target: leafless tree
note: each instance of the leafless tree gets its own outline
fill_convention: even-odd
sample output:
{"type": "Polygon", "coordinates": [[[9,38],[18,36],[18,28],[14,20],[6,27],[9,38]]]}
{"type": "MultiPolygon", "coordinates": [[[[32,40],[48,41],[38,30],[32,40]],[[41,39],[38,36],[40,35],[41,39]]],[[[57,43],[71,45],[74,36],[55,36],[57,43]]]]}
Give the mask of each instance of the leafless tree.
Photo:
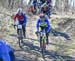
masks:
{"type": "MultiPolygon", "coordinates": [[[[69,12],[74,13],[75,9],[75,1],[73,0],[55,0],[55,2],[55,6],[51,7],[55,10],[52,11],[59,13],[66,13],[67,14],[69,12]]],[[[2,6],[6,8],[11,8],[12,9],[20,7],[23,7],[21,8],[25,7],[25,3],[22,2],[25,0],[0,0],[0,6],[2,6]]],[[[30,0],[29,4],[30,4],[32,0],[30,0]]],[[[51,0],[53,1],[54,1],[54,0],[51,0]]]]}

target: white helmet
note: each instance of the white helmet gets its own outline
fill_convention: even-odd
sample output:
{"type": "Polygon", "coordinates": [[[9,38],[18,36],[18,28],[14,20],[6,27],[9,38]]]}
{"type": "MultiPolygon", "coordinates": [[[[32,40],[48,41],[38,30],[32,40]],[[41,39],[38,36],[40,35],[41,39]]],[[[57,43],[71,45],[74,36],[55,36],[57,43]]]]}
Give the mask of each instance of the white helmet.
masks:
{"type": "Polygon", "coordinates": [[[22,13],[23,9],[22,11],[22,8],[18,8],[17,13],[22,13]]]}

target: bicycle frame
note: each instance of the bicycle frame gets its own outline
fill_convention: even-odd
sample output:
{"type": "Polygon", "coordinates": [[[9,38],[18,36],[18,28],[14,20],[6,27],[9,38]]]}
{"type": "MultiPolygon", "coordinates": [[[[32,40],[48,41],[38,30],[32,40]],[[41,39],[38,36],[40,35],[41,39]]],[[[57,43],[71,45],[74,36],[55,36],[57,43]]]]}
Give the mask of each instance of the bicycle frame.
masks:
{"type": "Polygon", "coordinates": [[[19,46],[21,48],[23,47],[21,46],[23,42],[23,28],[22,30],[23,25],[19,24],[18,20],[17,22],[15,22],[16,27],[18,31],[17,32],[18,34],[19,46]]]}
{"type": "MultiPolygon", "coordinates": [[[[40,42],[41,42],[45,44],[46,42],[46,35],[45,30],[44,30],[40,32],[40,36],[41,38],[40,42]]],[[[42,47],[46,48],[47,47],[42,44],[42,47]]]]}
{"type": "Polygon", "coordinates": [[[19,31],[19,37],[23,37],[22,26],[23,25],[18,25],[17,28],[19,31]]]}
{"type": "Polygon", "coordinates": [[[46,48],[46,36],[45,29],[42,31],[40,31],[40,46],[42,54],[42,57],[44,57],[44,52],[46,48]]]}

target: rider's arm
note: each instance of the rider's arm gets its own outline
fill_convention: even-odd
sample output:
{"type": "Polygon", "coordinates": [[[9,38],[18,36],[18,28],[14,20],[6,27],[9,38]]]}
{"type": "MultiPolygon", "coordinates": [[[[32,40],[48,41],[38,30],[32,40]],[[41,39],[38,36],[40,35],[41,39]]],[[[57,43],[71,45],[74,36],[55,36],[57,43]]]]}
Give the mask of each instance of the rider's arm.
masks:
{"type": "Polygon", "coordinates": [[[39,30],[39,26],[40,20],[39,18],[36,25],[37,32],[39,30]]]}
{"type": "Polygon", "coordinates": [[[16,21],[17,15],[18,14],[16,14],[13,19],[14,19],[14,23],[16,21]]]}
{"type": "Polygon", "coordinates": [[[24,23],[28,22],[27,21],[26,15],[24,13],[24,23]]]}
{"type": "Polygon", "coordinates": [[[49,32],[51,28],[50,24],[48,19],[46,19],[46,20],[48,27],[48,31],[46,32],[49,32]]]}

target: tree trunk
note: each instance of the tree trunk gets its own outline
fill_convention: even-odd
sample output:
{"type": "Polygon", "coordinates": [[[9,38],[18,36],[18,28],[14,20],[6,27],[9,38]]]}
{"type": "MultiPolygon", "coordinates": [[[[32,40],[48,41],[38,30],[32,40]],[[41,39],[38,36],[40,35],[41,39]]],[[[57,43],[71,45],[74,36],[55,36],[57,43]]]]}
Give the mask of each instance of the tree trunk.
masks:
{"type": "Polygon", "coordinates": [[[12,10],[14,6],[14,0],[12,0],[11,7],[12,10]]]}

